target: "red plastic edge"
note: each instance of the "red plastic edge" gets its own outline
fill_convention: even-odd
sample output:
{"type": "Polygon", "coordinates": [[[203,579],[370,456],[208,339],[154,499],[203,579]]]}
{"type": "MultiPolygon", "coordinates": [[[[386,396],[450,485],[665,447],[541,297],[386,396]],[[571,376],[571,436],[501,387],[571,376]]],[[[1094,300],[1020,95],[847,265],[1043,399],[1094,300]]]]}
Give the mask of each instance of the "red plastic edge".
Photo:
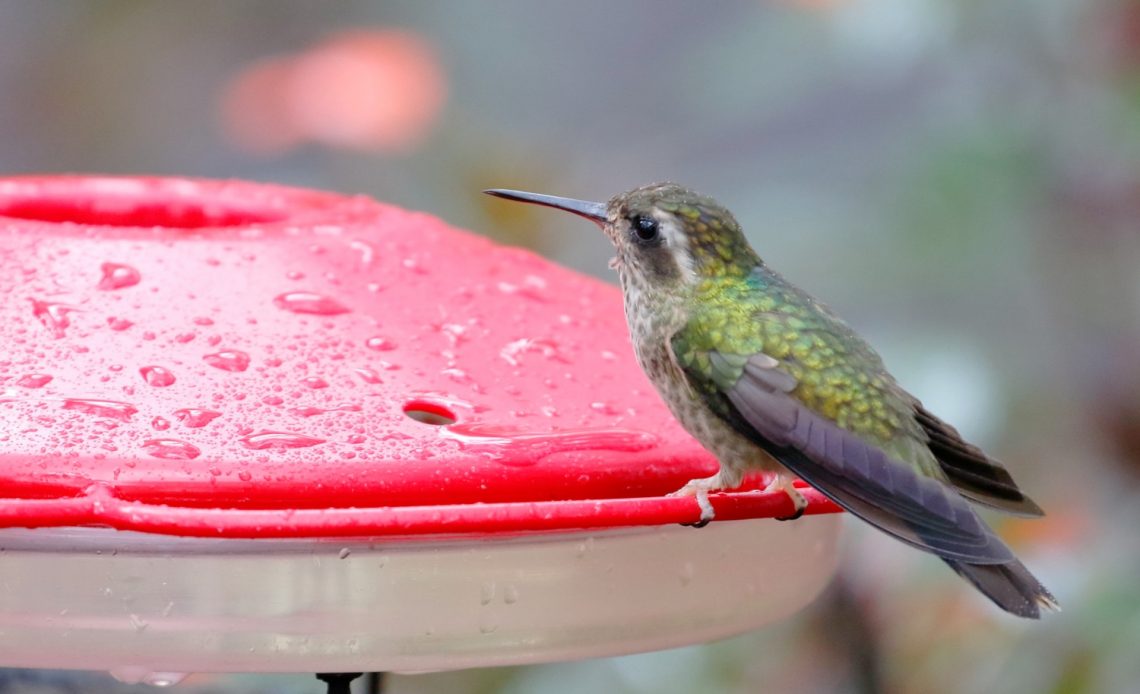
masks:
{"type": "MultiPolygon", "coordinates": [[[[485,503],[439,506],[270,510],[204,509],[153,505],[118,499],[105,487],[97,485],[75,499],[7,500],[0,507],[0,526],[60,527],[69,526],[102,526],[114,529],[195,537],[228,538],[298,538],[449,535],[557,531],[696,523],[701,513],[693,498],[671,497],[532,502],[485,503]]],[[[717,521],[788,517],[795,510],[791,501],[783,492],[744,491],[710,495],[717,521]]],[[[808,502],[805,515],[839,512],[840,508],[812,488],[797,483],[808,502]]]]}

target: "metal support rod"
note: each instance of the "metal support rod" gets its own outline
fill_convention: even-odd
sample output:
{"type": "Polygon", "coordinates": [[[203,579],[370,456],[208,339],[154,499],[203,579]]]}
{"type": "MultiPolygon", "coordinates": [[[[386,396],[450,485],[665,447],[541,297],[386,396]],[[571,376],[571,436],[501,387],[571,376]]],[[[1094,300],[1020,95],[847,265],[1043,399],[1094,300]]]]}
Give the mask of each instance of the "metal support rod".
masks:
{"type": "Polygon", "coordinates": [[[351,694],[351,682],[362,675],[364,673],[318,673],[316,676],[318,680],[327,683],[327,694],[351,694]]]}
{"type": "Polygon", "coordinates": [[[385,677],[383,672],[369,672],[366,676],[365,694],[383,694],[385,677]]]}

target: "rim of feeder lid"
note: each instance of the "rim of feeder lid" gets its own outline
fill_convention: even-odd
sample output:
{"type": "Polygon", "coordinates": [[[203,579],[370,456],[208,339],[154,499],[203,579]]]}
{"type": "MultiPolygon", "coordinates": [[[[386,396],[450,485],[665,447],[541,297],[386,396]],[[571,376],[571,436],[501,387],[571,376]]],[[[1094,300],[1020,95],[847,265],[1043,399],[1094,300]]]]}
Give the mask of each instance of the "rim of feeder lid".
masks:
{"type": "MultiPolygon", "coordinates": [[[[560,530],[690,522],[698,517],[693,500],[663,497],[690,479],[715,472],[715,461],[676,424],[633,360],[616,289],[522,250],[502,247],[419,214],[365,199],[270,185],[169,178],[25,177],[0,180],[0,224],[7,228],[6,295],[0,340],[25,346],[11,366],[5,407],[21,433],[0,445],[0,475],[7,499],[0,511],[0,525],[29,527],[91,524],[181,536],[286,537],[560,530]]],[[[713,497],[719,519],[779,516],[791,508],[782,494],[733,493],[713,497]]],[[[818,495],[808,512],[835,509],[818,495]]]]}
{"type": "MultiPolygon", "coordinates": [[[[814,598],[834,571],[838,515],[788,523],[719,521],[788,515],[787,496],[747,491],[713,495],[718,521],[698,532],[675,525],[699,517],[694,500],[662,496],[715,469],[715,461],[676,424],[633,361],[617,288],[447,226],[434,218],[368,200],[272,185],[186,179],[63,176],[0,178],[0,342],[11,347],[0,363],[0,546],[7,570],[0,600],[0,665],[111,669],[134,680],[171,681],[187,671],[337,672],[445,669],[590,657],[671,647],[735,634],[787,616],[814,598]]],[[[809,514],[835,509],[810,489],[809,514]]]]}

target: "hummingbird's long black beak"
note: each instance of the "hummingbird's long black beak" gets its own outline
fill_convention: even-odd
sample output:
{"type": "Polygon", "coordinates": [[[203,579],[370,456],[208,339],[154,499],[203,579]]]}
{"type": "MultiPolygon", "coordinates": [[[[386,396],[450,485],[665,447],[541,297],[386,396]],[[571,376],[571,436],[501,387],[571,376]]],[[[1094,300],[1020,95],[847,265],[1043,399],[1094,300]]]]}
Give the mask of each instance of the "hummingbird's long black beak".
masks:
{"type": "Polygon", "coordinates": [[[596,223],[601,227],[607,222],[606,204],[541,194],[505,189],[489,189],[482,192],[496,197],[546,206],[574,213],[596,223]]]}

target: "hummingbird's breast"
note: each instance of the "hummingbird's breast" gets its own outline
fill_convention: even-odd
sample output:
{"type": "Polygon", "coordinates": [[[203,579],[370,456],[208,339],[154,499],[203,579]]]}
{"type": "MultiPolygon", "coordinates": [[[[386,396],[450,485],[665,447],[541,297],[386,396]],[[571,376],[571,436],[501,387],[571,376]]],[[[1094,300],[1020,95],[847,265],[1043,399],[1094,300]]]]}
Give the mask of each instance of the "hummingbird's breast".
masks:
{"type": "Polygon", "coordinates": [[[672,337],[689,319],[685,298],[641,284],[621,272],[625,311],[637,361],[679,423],[719,460],[725,481],[734,487],[749,470],[778,470],[782,467],[759,446],[742,436],[717,415],[694,391],[678,362],[671,346],[672,337]]]}
{"type": "Polygon", "coordinates": [[[634,346],[640,365],[648,372],[655,362],[656,346],[662,346],[687,322],[687,315],[681,298],[651,286],[646,286],[630,273],[624,271],[619,273],[623,294],[625,314],[634,346]]]}

